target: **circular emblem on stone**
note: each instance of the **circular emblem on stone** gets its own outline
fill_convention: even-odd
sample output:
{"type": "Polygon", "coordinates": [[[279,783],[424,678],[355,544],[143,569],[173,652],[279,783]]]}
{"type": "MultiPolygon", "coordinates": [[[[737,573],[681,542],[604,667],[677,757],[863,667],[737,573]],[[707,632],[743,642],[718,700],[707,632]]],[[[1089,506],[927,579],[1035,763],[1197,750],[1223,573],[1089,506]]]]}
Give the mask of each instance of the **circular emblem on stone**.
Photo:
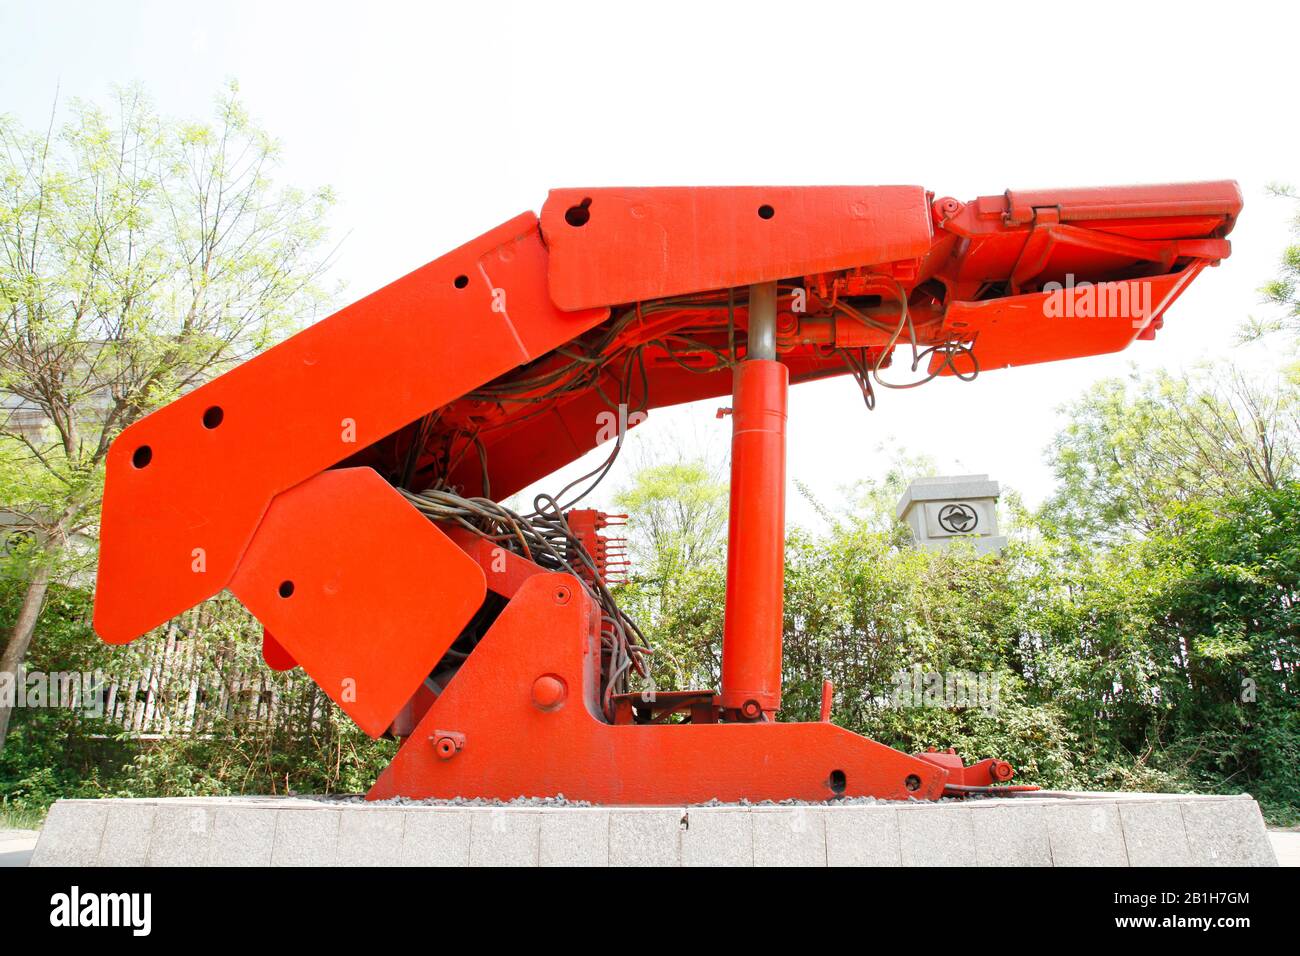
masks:
{"type": "Polygon", "coordinates": [[[959,503],[943,505],[938,515],[938,521],[941,527],[952,533],[966,533],[974,530],[978,522],[978,517],[974,509],[970,505],[959,503]]]}

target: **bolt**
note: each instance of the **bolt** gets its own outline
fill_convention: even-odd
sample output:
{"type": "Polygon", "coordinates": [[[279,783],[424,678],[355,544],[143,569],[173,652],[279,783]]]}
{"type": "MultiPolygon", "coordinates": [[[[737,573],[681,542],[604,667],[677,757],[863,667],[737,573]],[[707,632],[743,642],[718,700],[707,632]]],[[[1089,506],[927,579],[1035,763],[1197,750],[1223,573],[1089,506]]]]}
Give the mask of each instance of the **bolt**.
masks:
{"type": "Polygon", "coordinates": [[[531,696],[535,706],[544,711],[551,711],[559,709],[563,704],[567,695],[567,689],[563,681],[555,675],[547,674],[537,678],[533,684],[531,696]]]}

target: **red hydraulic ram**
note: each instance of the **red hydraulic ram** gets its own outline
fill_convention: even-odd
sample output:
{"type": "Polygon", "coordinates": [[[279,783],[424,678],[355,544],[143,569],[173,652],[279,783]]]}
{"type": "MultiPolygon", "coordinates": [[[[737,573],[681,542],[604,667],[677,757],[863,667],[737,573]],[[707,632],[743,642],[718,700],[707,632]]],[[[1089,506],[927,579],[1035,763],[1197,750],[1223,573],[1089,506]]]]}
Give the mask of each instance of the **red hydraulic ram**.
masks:
{"type": "Polygon", "coordinates": [[[737,365],[733,374],[733,418],[727,582],[722,664],[721,707],[740,720],[759,720],[780,710],[782,661],[785,461],[788,369],[775,359],[777,288],[773,283],[750,287],[748,358],[737,365]]]}

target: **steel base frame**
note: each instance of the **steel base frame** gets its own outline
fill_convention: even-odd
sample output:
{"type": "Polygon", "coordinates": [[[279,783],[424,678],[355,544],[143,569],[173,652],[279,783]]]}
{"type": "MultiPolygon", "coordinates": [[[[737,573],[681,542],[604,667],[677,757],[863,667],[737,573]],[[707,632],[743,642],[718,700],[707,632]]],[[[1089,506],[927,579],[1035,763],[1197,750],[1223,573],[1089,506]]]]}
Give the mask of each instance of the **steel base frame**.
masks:
{"type": "Polygon", "coordinates": [[[934,799],[942,796],[948,771],[828,723],[751,723],[612,725],[598,717],[596,610],[576,580],[569,575],[540,573],[526,580],[442,695],[438,697],[371,790],[368,799],[480,797],[502,799],[557,796],[603,804],[657,804],[798,799],[814,801],[857,796],[934,799]]]}

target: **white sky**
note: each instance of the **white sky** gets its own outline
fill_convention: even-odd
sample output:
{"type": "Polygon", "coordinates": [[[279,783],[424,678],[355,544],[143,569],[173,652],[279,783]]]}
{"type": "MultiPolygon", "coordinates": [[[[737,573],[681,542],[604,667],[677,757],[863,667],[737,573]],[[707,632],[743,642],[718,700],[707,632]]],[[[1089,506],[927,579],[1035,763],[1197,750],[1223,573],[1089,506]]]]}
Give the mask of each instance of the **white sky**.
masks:
{"type": "MultiPolygon", "coordinates": [[[[1062,422],[1054,410],[1097,380],[1139,366],[1177,369],[1229,351],[1241,361],[1267,364],[1278,358],[1267,349],[1232,349],[1232,330],[1252,311],[1286,241],[1290,206],[1263,194],[1268,181],[1300,182],[1294,107],[1296,5],[1090,3],[1059,12],[1046,4],[689,3],[336,3],[0,2],[0,111],[43,125],[58,85],[62,97],[105,98],[110,84],[141,80],[169,115],[203,116],[224,80],[238,78],[246,105],[285,145],[285,178],[300,185],[330,184],[342,198],[333,223],[346,238],[336,269],[350,302],[541,201],[552,186],[735,184],[917,184],[963,200],[1016,188],[1236,178],[1247,197],[1229,261],[1199,278],[1171,311],[1157,340],[1111,356],[991,373],[970,385],[943,380],[906,393],[881,393],[876,411],[867,414],[850,379],[806,385],[791,392],[790,473],[827,498],[858,477],[878,475],[891,445],[932,456],[948,471],[987,472],[1037,503],[1053,486],[1041,453],[1062,422]]],[[[713,419],[714,402],[656,413],[639,430],[653,444],[727,447],[729,422],[713,419]]],[[[812,512],[791,494],[791,519],[808,524],[812,512]]],[[[611,478],[613,488],[627,475],[631,454],[611,478]]]]}

